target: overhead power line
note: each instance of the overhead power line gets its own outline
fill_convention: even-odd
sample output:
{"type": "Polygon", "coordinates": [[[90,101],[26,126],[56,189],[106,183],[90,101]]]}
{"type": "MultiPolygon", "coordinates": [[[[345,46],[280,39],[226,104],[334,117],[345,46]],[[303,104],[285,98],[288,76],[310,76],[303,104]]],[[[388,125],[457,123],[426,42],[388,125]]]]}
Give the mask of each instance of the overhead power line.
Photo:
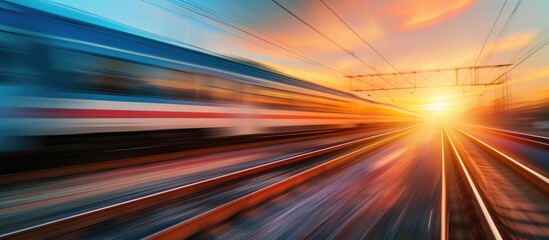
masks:
{"type": "MultiPolygon", "coordinates": [[[[473,65],[477,65],[479,59],[495,27],[506,5],[507,1],[508,0],[505,0],[501,8],[500,9],[498,14],[490,29],[488,34],[486,37],[480,50],[473,65]]],[[[470,75],[470,71],[468,71],[465,77],[465,81],[470,75]]]]}
{"type": "MultiPolygon", "coordinates": [[[[320,0],[326,8],[330,10],[339,20],[342,24],[343,24],[355,35],[370,48],[380,57],[387,63],[397,72],[402,76],[404,77],[400,71],[386,58],[358,33],[348,24],[323,0],[320,0]]],[[[410,79],[405,78],[411,85],[412,83],[408,80],[410,79]]]]}
{"type": "Polygon", "coordinates": [[[136,32],[142,33],[145,37],[149,38],[154,37],[158,40],[162,40],[169,44],[181,46],[182,45],[188,48],[211,54],[217,56],[222,56],[215,52],[201,47],[196,45],[181,41],[177,39],[165,36],[152,32],[139,28],[137,28],[119,21],[114,20],[114,19],[98,15],[94,13],[81,9],[70,6],[65,4],[54,2],[49,2],[49,4],[58,6],[78,13],[83,14],[115,24],[136,32]]]}
{"type": "Polygon", "coordinates": [[[505,0],[496,18],[496,19],[492,25],[492,26],[483,44],[479,53],[476,58],[475,63],[472,65],[477,65],[479,59],[482,54],[483,51],[496,25],[507,2],[507,0],[505,0]]]}
{"type": "MultiPolygon", "coordinates": [[[[513,63],[520,54],[521,53],[525,50],[530,46],[524,46],[518,51],[517,52],[514,56],[510,62],[513,63]]],[[[549,27],[546,27],[545,29],[541,31],[538,35],[540,39],[549,33],[549,27]]],[[[535,42],[539,42],[541,41],[537,41],[535,42]]],[[[541,42],[543,42],[542,40],[541,42]]],[[[532,45],[534,45],[533,43],[532,45]]]]}
{"type": "MultiPolygon", "coordinates": [[[[200,5],[201,4],[194,3],[189,1],[185,1],[181,0],[181,1],[186,3],[193,7],[203,11],[218,18],[219,21],[228,22],[234,23],[229,25],[235,26],[233,25],[242,26],[238,28],[234,27],[235,28],[257,38],[259,37],[254,35],[261,35],[265,37],[269,38],[279,43],[300,53],[300,54],[294,53],[299,56],[304,55],[303,58],[309,59],[311,61],[316,62],[312,56],[299,49],[264,32],[247,24],[241,22],[231,17],[222,14],[218,12],[200,5]],[[239,28],[245,29],[249,29],[244,31],[239,28]],[[258,34],[251,34],[252,31],[258,34]]],[[[334,69],[331,67],[319,63],[319,64],[341,74],[344,70],[338,69],[334,69]]],[[[283,47],[276,45],[278,47],[288,51],[293,52],[283,47]]],[[[266,41],[260,37],[262,41],[266,41]]]]}
{"type": "MultiPolygon", "coordinates": [[[[525,55],[523,55],[519,61],[510,65],[513,65],[497,77],[491,81],[488,85],[492,85],[493,84],[500,79],[505,76],[511,71],[517,67],[524,62],[534,54],[539,51],[541,50],[549,44],[549,38],[545,38],[541,43],[537,45],[532,47],[525,55]]],[[[468,103],[474,96],[469,97],[464,103],[468,103]]],[[[519,51],[515,57],[523,50],[526,48],[524,48],[519,51]]],[[[485,93],[486,89],[482,92],[485,93]]]]}
{"type": "Polygon", "coordinates": [[[523,0],[519,0],[515,5],[515,6],[512,11],[512,12],[507,18],[503,26],[496,37],[493,44],[486,55],[481,62],[482,63],[488,60],[494,53],[497,49],[498,48],[503,36],[507,31],[508,28],[520,5],[522,1],[523,0]]]}
{"type": "MultiPolygon", "coordinates": [[[[357,56],[352,52],[331,38],[326,35],[303,19],[298,16],[287,8],[275,0],[272,0],[274,3],[287,12],[295,18],[324,38],[345,52],[350,55],[357,60],[374,71],[375,72],[379,73],[375,68],[357,56]]],[[[393,87],[397,87],[394,84],[387,80],[388,79],[383,78],[383,80],[393,87]]]]}
{"type": "MultiPolygon", "coordinates": [[[[174,0],[167,0],[187,10],[221,24],[226,25],[233,28],[273,45],[283,49],[291,53],[300,57],[306,62],[323,67],[327,69],[346,76],[350,75],[344,71],[346,70],[337,69],[321,63],[310,58],[313,57],[302,56],[302,55],[283,47],[276,44],[258,36],[246,30],[240,27],[234,25],[237,24],[244,27],[254,31],[262,35],[270,38],[296,51],[301,52],[305,55],[309,55],[308,54],[276,38],[256,29],[231,18],[214,11],[193,3],[182,0],[178,0],[183,4],[186,3],[193,7],[198,9],[213,16],[207,17],[189,8],[174,2],[174,0]],[[236,24],[230,24],[231,21],[236,24]],[[221,19],[213,19],[216,17],[221,19]]],[[[387,92],[388,95],[393,95],[389,92],[387,92]]],[[[258,45],[264,47],[266,46],[258,45]]]]}
{"type": "MultiPolygon", "coordinates": [[[[236,29],[240,31],[256,38],[270,45],[278,48],[288,52],[299,58],[304,61],[314,65],[329,69],[336,72],[340,74],[345,74],[345,72],[328,66],[321,63],[312,59],[302,55],[284,47],[270,41],[239,27],[224,21],[222,21],[206,14],[181,4],[171,1],[169,1],[186,10],[205,18],[223,25],[236,29]]],[[[180,15],[180,13],[175,12],[171,9],[169,9],[149,1],[143,0],[150,4],[154,5],[163,9],[174,13],[180,15]]],[[[275,51],[273,49],[269,48],[268,49],[275,51]]],[[[260,46],[265,47],[261,45],[257,44],[260,46]]],[[[253,42],[251,43],[258,44],[253,42]]]]}
{"type": "MultiPolygon", "coordinates": [[[[210,10],[197,4],[192,3],[182,0],[167,0],[167,1],[203,18],[224,26],[232,28],[258,39],[271,45],[289,52],[298,57],[302,60],[311,64],[316,65],[346,76],[350,75],[346,71],[331,67],[315,60],[311,57],[303,56],[307,53],[300,54],[296,52],[302,52],[302,51],[269,35],[250,27],[231,18],[218,13],[212,10],[210,10]],[[275,41],[288,47],[287,48],[264,38],[267,37],[275,41]],[[252,31],[256,31],[255,35],[252,31]],[[294,49],[294,51],[288,48],[294,49]]],[[[141,0],[143,1],[160,8],[178,15],[181,15],[181,13],[147,0],[141,0]]],[[[250,40],[234,35],[259,46],[272,50],[274,50],[250,40]]]]}
{"type": "MultiPolygon", "coordinates": [[[[508,0],[505,0],[500,9],[497,16],[490,29],[477,56],[473,65],[475,65],[476,66],[481,55],[495,27],[505,7],[508,0]]],[[[470,69],[466,74],[464,80],[464,82],[467,81],[467,80],[471,74],[471,73],[470,69]]],[[[463,90],[463,86],[461,89],[463,90]]]]}
{"type": "Polygon", "coordinates": [[[528,52],[526,55],[515,64],[506,71],[493,80],[491,83],[493,83],[495,82],[504,76],[512,70],[521,64],[530,57],[534,54],[542,49],[549,44],[549,39],[547,39],[547,40],[541,43],[528,52]]]}

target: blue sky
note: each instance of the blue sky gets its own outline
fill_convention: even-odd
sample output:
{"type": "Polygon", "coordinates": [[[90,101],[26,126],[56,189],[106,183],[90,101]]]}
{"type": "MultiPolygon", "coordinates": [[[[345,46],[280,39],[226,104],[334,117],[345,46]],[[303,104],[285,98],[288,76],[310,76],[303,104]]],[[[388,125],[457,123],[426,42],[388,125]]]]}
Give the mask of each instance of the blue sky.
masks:
{"type": "MultiPolygon", "coordinates": [[[[322,84],[343,89],[347,86],[345,78],[339,73],[308,63],[290,53],[233,28],[218,23],[185,9],[214,12],[216,17],[331,67],[355,74],[371,73],[372,71],[298,21],[271,1],[235,0],[179,1],[157,0],[97,0],[91,1],[71,0],[30,1],[11,0],[18,3],[73,18],[108,26],[117,29],[142,34],[146,32],[165,37],[178,44],[202,48],[225,55],[244,57],[264,63],[287,73],[322,84]]],[[[460,0],[453,1],[433,0],[391,0],[385,1],[325,0],[348,23],[401,71],[472,65],[504,1],[460,0]]],[[[541,33],[549,27],[549,0],[526,0],[521,2],[514,17],[499,41],[498,48],[483,64],[508,63],[517,52],[549,37],[549,32],[541,33]]],[[[374,52],[351,33],[318,1],[297,1],[279,0],[280,3],[335,40],[381,72],[393,71],[391,67],[379,58],[374,52]]],[[[549,94],[549,55],[549,48],[545,48],[511,72],[517,84],[512,90],[518,101],[539,101],[549,94]]],[[[509,0],[481,58],[485,57],[494,44],[494,40],[518,0],[509,0]]],[[[376,95],[377,100],[388,96],[376,95]]]]}

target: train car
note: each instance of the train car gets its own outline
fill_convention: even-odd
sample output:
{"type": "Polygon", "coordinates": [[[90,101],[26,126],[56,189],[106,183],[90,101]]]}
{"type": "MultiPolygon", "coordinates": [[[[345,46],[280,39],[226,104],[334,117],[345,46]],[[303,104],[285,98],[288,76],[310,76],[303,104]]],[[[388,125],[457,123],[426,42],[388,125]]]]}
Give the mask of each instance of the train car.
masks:
{"type": "Polygon", "coordinates": [[[244,135],[296,130],[347,127],[383,121],[388,122],[408,121],[418,116],[391,106],[366,100],[353,95],[297,79],[260,66],[183,47],[142,34],[134,34],[67,18],[8,2],[0,2],[0,96],[3,100],[0,104],[0,149],[6,151],[42,143],[27,140],[79,135],[137,133],[131,136],[158,131],[201,130],[212,136],[244,135]]]}

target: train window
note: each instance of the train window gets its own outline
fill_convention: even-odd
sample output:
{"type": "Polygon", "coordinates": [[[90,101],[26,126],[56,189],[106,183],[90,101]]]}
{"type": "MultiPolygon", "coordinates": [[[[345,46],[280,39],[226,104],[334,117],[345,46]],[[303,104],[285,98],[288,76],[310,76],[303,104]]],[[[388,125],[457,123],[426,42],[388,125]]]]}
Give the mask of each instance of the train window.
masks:
{"type": "Polygon", "coordinates": [[[241,90],[242,96],[242,100],[244,104],[252,105],[256,105],[256,94],[254,94],[256,87],[253,85],[245,84],[247,85],[243,85],[241,90]]]}
{"type": "Polygon", "coordinates": [[[310,103],[309,96],[305,94],[296,94],[298,93],[294,94],[295,104],[296,104],[295,107],[301,110],[309,109],[310,110],[312,108],[310,103]]]}
{"type": "MultiPolygon", "coordinates": [[[[28,83],[33,80],[43,80],[43,76],[40,75],[38,69],[35,69],[33,65],[31,65],[39,60],[36,56],[33,60],[33,51],[31,51],[32,43],[26,37],[6,32],[0,32],[0,83],[28,83]]],[[[39,81],[34,81],[34,83],[39,83],[39,81]]]]}
{"type": "Polygon", "coordinates": [[[0,57],[0,72],[0,83],[8,83],[14,76],[13,72],[16,65],[16,58],[18,54],[13,50],[13,46],[10,46],[8,42],[4,40],[10,39],[4,36],[8,34],[0,32],[0,57]]]}
{"type": "Polygon", "coordinates": [[[234,103],[240,104],[245,103],[244,94],[243,95],[244,87],[245,86],[243,83],[236,81],[233,82],[234,98],[234,103]]]}
{"type": "Polygon", "coordinates": [[[253,95],[254,102],[252,102],[256,105],[261,106],[276,106],[277,101],[271,96],[266,88],[258,86],[253,87],[253,92],[248,92],[248,94],[253,95]]]}
{"type": "Polygon", "coordinates": [[[225,102],[234,102],[235,100],[235,95],[236,93],[232,82],[226,79],[217,78],[213,78],[213,81],[210,81],[210,87],[209,85],[210,93],[210,94],[214,100],[214,101],[225,102]]]}
{"type": "Polygon", "coordinates": [[[91,79],[96,86],[103,92],[127,95],[136,95],[140,79],[134,74],[132,70],[137,70],[137,68],[132,68],[133,66],[126,62],[110,58],[102,58],[97,68],[88,70],[91,74],[91,79]]]}
{"type": "Polygon", "coordinates": [[[197,75],[200,87],[199,99],[203,101],[219,102],[232,103],[237,102],[237,93],[235,87],[237,86],[232,82],[230,80],[217,77],[202,75],[197,75]]]}
{"type": "Polygon", "coordinates": [[[149,66],[143,66],[140,70],[139,75],[144,76],[144,80],[150,88],[154,89],[155,95],[162,98],[167,98],[187,100],[192,100],[196,99],[196,82],[194,74],[164,68],[149,66]]]}
{"type": "Polygon", "coordinates": [[[272,88],[263,87],[257,86],[253,86],[255,87],[250,87],[246,88],[245,96],[254,100],[248,101],[255,105],[272,107],[289,108],[295,108],[294,99],[291,93],[283,90],[272,88]]]}
{"type": "Polygon", "coordinates": [[[60,72],[58,73],[63,79],[63,87],[67,87],[73,90],[88,92],[97,92],[122,95],[140,95],[140,90],[144,88],[144,82],[136,73],[141,67],[137,64],[113,58],[88,54],[66,50],[56,50],[54,56],[54,67],[60,72]]]}
{"type": "Polygon", "coordinates": [[[242,94],[243,100],[246,104],[287,109],[306,110],[310,111],[311,110],[333,112],[345,112],[345,110],[350,108],[351,103],[335,99],[305,94],[274,88],[251,85],[244,85],[242,89],[242,94]]]}

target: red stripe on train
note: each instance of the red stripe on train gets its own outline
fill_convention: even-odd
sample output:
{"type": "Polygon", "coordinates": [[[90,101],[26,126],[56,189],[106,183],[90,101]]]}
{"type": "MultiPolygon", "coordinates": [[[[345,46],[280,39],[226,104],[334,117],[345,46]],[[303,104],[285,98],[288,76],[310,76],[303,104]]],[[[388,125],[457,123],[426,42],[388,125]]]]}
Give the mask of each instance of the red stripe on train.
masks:
{"type": "Polygon", "coordinates": [[[95,109],[70,109],[48,108],[19,108],[10,114],[11,117],[24,118],[243,118],[280,119],[362,119],[364,118],[351,117],[329,116],[294,115],[280,114],[249,114],[225,113],[203,112],[186,112],[164,111],[123,110],[95,109]]]}

